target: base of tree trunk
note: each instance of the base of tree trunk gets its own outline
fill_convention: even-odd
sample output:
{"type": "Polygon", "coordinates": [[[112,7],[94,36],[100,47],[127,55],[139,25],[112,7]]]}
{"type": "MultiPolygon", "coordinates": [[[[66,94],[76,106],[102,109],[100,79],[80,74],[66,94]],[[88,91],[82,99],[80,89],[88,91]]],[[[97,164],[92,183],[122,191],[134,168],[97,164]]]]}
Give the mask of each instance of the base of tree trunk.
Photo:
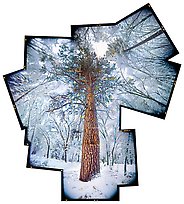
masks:
{"type": "Polygon", "coordinates": [[[100,169],[99,154],[99,145],[95,144],[89,144],[89,145],[83,148],[83,156],[81,166],[80,176],[79,180],[84,181],[82,182],[87,182],[93,179],[96,175],[100,173],[100,169]]]}

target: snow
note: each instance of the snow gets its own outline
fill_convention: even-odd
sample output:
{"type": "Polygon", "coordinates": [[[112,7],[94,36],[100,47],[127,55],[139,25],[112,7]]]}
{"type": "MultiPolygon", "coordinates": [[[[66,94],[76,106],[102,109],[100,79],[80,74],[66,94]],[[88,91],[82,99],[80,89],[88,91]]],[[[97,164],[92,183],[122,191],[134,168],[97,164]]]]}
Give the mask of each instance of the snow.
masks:
{"type": "Polygon", "coordinates": [[[83,182],[79,180],[80,168],[80,162],[69,162],[65,163],[65,162],[61,160],[41,158],[41,159],[36,156],[31,157],[32,164],[34,163],[40,167],[60,169],[63,169],[63,185],[65,196],[71,199],[92,199],[96,200],[101,199],[110,199],[117,191],[117,185],[125,185],[131,183],[135,179],[136,171],[135,164],[127,165],[127,173],[128,174],[124,175],[124,164],[115,164],[112,166],[108,166],[101,163],[101,173],[94,178],[88,182],[83,182]]]}
{"type": "Polygon", "coordinates": [[[88,182],[83,182],[79,180],[80,166],[79,162],[78,164],[71,165],[71,167],[64,170],[64,192],[67,197],[74,199],[110,199],[117,191],[117,185],[120,184],[127,184],[132,181],[135,177],[135,165],[131,165],[127,167],[129,172],[125,177],[123,170],[125,165],[121,164],[115,164],[113,167],[101,165],[101,173],[95,177],[95,178],[88,182]]]}
{"type": "Polygon", "coordinates": [[[56,159],[48,159],[45,157],[41,157],[36,155],[32,155],[31,153],[30,160],[30,165],[33,167],[40,167],[59,169],[64,169],[71,164],[70,162],[66,163],[64,161],[56,159]]]}

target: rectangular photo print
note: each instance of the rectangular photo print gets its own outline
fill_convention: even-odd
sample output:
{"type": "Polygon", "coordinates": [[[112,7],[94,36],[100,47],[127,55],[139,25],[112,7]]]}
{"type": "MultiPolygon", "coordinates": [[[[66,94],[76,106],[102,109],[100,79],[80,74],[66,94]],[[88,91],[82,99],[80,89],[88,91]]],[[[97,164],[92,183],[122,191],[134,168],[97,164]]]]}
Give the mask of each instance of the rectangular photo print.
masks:
{"type": "MultiPolygon", "coordinates": [[[[137,159],[135,133],[135,129],[127,130],[118,131],[114,130],[115,133],[104,136],[101,140],[100,163],[100,169],[99,173],[94,176],[90,181],[84,182],[80,180],[81,168],[81,162],[72,162],[67,164],[66,167],[62,173],[62,200],[119,200],[119,187],[130,186],[137,186],[138,182],[137,159]]],[[[89,160],[88,166],[84,167],[87,172],[90,167],[91,163],[89,160]]]]}

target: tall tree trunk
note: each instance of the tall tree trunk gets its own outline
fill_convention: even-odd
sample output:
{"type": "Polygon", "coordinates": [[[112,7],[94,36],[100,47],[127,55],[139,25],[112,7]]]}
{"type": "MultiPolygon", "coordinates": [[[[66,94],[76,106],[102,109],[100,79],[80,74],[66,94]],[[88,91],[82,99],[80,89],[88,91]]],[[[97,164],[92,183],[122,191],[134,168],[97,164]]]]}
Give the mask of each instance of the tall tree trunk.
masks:
{"type": "Polygon", "coordinates": [[[95,102],[93,86],[92,85],[90,86],[89,84],[87,91],[86,101],[86,105],[84,121],[83,144],[82,142],[82,156],[81,161],[80,180],[86,182],[91,180],[96,174],[100,173],[100,155],[99,157],[100,151],[99,131],[98,129],[97,116],[95,102]]]}

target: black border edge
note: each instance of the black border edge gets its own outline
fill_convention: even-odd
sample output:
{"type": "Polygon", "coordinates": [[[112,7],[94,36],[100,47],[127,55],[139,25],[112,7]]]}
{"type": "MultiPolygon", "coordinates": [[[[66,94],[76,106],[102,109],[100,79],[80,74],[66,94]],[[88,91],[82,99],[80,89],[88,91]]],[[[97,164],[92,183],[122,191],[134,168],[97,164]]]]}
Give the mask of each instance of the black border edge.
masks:
{"type": "Polygon", "coordinates": [[[11,92],[10,88],[8,84],[8,79],[10,75],[15,74],[24,70],[25,69],[21,69],[16,71],[15,71],[11,73],[4,75],[3,76],[5,82],[9,95],[10,98],[15,112],[18,119],[19,124],[21,128],[21,130],[24,130],[26,128],[23,124],[21,120],[16,106],[15,102],[13,98],[13,96],[11,92]]]}
{"type": "Polygon", "coordinates": [[[106,23],[90,24],[85,24],[71,25],[71,37],[74,38],[75,31],[80,28],[85,27],[91,27],[106,26],[113,26],[119,24],[119,23],[127,18],[128,18],[132,15],[133,15],[143,9],[147,7],[150,7],[150,4],[149,3],[132,12],[126,16],[114,23],[106,23]]]}
{"type": "Polygon", "coordinates": [[[121,131],[123,132],[128,131],[132,131],[133,133],[134,148],[135,156],[135,160],[136,174],[136,178],[131,182],[129,184],[123,185],[121,184],[117,186],[120,187],[128,187],[139,186],[138,172],[138,168],[137,155],[137,151],[136,136],[136,130],[134,129],[122,129],[121,131]]]}
{"type": "Polygon", "coordinates": [[[160,28],[161,28],[163,32],[166,36],[168,40],[171,44],[174,49],[174,52],[170,56],[166,58],[167,61],[175,56],[179,54],[179,52],[175,45],[171,39],[163,25],[159,19],[157,15],[153,9],[150,4],[147,4],[149,8],[153,14],[157,22],[160,26],[160,28]]]}

